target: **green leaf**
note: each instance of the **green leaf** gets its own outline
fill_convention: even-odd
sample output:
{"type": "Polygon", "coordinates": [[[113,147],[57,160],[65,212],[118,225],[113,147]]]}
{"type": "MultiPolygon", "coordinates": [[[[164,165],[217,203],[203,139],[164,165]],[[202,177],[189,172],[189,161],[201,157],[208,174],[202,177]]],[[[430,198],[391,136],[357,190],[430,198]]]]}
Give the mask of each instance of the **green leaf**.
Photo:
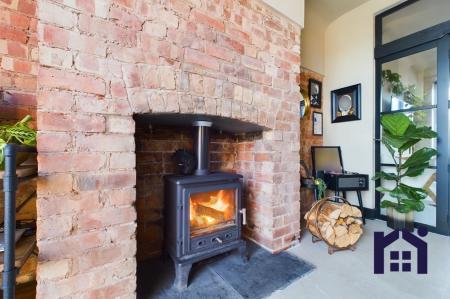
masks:
{"type": "Polygon", "coordinates": [[[416,139],[428,139],[435,138],[439,135],[434,131],[429,127],[421,127],[417,128],[414,124],[411,124],[405,133],[405,136],[416,139]]]}
{"type": "Polygon", "coordinates": [[[385,143],[389,144],[392,147],[398,149],[411,140],[410,138],[405,137],[401,136],[397,136],[393,135],[386,130],[383,130],[383,133],[382,142],[385,143]]]}
{"type": "Polygon", "coordinates": [[[414,187],[404,184],[401,183],[398,187],[405,196],[406,199],[411,199],[419,201],[424,199],[426,198],[428,194],[421,188],[414,187]]]}
{"type": "Polygon", "coordinates": [[[380,205],[381,208],[389,208],[387,207],[397,208],[398,204],[399,203],[395,203],[388,200],[383,200],[380,205]]]}
{"type": "Polygon", "coordinates": [[[4,149],[7,144],[1,137],[0,140],[0,170],[3,170],[4,168],[4,149]]]}
{"type": "Polygon", "coordinates": [[[388,173],[381,171],[382,172],[377,172],[373,178],[371,179],[373,180],[377,180],[381,179],[388,180],[397,180],[397,177],[395,173],[388,173]]]}
{"type": "Polygon", "coordinates": [[[386,130],[391,134],[395,136],[403,136],[407,130],[411,123],[411,121],[405,114],[401,113],[396,113],[394,114],[387,114],[382,116],[381,119],[381,124],[385,130],[386,130]]]}
{"type": "Polygon", "coordinates": [[[427,163],[422,164],[414,167],[410,167],[400,176],[403,177],[416,177],[422,174],[424,171],[429,165],[428,161],[427,163]]]}
{"type": "Polygon", "coordinates": [[[401,146],[398,148],[399,152],[403,153],[404,152],[416,144],[421,140],[419,139],[410,139],[401,146]]]}
{"type": "Polygon", "coordinates": [[[389,194],[391,197],[395,198],[399,201],[403,200],[404,199],[408,199],[408,197],[403,191],[400,187],[397,187],[393,189],[389,194]]]}
{"type": "Polygon", "coordinates": [[[412,210],[410,205],[400,204],[396,207],[395,208],[398,212],[403,213],[405,214],[410,212],[412,210]]]}
{"type": "MultiPolygon", "coordinates": [[[[408,212],[412,210],[419,212],[423,211],[425,207],[424,203],[421,201],[412,200],[408,200],[404,199],[406,200],[402,200],[401,205],[402,207],[406,207],[408,212]]],[[[398,211],[401,212],[403,211],[398,211]]]]}
{"type": "Polygon", "coordinates": [[[401,169],[405,169],[411,167],[418,167],[426,163],[428,167],[428,165],[430,161],[433,156],[437,155],[437,151],[434,149],[425,147],[415,152],[408,158],[406,162],[402,164],[401,169]]]}

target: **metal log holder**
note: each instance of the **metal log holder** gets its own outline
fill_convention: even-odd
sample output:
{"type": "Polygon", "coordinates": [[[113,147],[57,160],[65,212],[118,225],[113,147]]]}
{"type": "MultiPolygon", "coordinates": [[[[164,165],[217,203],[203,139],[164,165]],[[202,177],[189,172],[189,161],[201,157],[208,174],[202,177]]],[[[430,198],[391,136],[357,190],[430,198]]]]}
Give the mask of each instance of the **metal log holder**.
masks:
{"type": "Polygon", "coordinates": [[[9,144],[4,148],[5,166],[5,172],[3,182],[4,202],[4,241],[5,245],[4,252],[3,284],[3,299],[15,299],[15,287],[17,270],[15,266],[15,243],[16,221],[16,194],[18,182],[16,171],[16,157],[18,152],[27,153],[35,153],[36,149],[33,147],[14,144],[9,144]]]}

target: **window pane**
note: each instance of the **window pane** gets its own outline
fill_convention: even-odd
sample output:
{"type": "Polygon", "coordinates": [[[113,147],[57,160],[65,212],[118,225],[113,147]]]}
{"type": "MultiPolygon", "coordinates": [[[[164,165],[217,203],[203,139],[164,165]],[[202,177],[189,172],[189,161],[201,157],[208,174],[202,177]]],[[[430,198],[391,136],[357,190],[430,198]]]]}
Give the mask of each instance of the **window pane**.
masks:
{"type": "Polygon", "coordinates": [[[421,52],[382,64],[382,104],[381,111],[385,112],[429,105],[435,105],[437,101],[437,51],[436,48],[421,52]]]}
{"type": "Polygon", "coordinates": [[[382,43],[384,44],[408,35],[414,33],[450,20],[450,1],[446,0],[421,0],[387,16],[382,19],[382,43]]]}
{"type": "MultiPolygon", "coordinates": [[[[424,211],[414,213],[414,221],[420,223],[426,224],[432,226],[436,226],[436,171],[433,169],[426,169],[424,173],[417,177],[411,178],[407,177],[402,179],[402,182],[406,184],[414,187],[423,188],[428,194],[424,201],[425,207],[424,211]]],[[[395,185],[393,181],[382,181],[381,187],[382,186],[389,189],[393,189],[395,185]]],[[[383,194],[381,201],[386,200],[396,202],[396,200],[388,195],[390,194],[383,194]]],[[[395,167],[382,167],[381,170],[387,172],[395,172],[395,167]]],[[[381,208],[381,214],[386,216],[386,210],[381,208]]]]}

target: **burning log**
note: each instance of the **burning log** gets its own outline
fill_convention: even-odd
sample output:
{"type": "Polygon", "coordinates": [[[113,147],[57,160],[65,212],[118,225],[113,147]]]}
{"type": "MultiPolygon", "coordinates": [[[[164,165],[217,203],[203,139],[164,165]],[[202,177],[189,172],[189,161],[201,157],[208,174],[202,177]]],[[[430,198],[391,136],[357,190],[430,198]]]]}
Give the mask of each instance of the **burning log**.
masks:
{"type": "Polygon", "coordinates": [[[225,219],[225,213],[216,209],[204,205],[198,204],[197,203],[194,207],[197,214],[198,215],[202,215],[211,217],[219,221],[224,221],[225,219]]]}

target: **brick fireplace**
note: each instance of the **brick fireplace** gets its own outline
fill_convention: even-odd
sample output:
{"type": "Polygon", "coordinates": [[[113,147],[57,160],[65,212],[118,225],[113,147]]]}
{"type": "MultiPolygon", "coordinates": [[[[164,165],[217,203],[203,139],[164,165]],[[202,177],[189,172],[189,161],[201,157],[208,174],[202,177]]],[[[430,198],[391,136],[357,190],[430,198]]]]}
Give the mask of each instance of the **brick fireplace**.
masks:
{"type": "Polygon", "coordinates": [[[140,182],[171,172],[169,154],[180,145],[189,147],[190,141],[183,132],[160,128],[150,132],[136,125],[133,116],[161,112],[216,115],[259,125],[269,129],[256,136],[232,136],[218,133],[212,136],[212,167],[230,169],[244,176],[244,186],[248,220],[244,235],[273,252],[285,250],[297,239],[300,230],[299,153],[298,78],[300,70],[300,27],[258,0],[163,0],[64,1],[38,0],[38,15],[39,67],[37,78],[37,108],[39,180],[37,205],[39,258],[37,298],[53,298],[74,295],[85,298],[134,298],[136,283],[136,251],[141,259],[158,253],[161,236],[157,221],[152,222],[159,212],[158,200],[163,201],[157,188],[145,191],[140,182]],[[136,232],[139,239],[150,240],[150,246],[137,247],[136,232]],[[160,145],[155,151],[148,148],[160,145]]]}

